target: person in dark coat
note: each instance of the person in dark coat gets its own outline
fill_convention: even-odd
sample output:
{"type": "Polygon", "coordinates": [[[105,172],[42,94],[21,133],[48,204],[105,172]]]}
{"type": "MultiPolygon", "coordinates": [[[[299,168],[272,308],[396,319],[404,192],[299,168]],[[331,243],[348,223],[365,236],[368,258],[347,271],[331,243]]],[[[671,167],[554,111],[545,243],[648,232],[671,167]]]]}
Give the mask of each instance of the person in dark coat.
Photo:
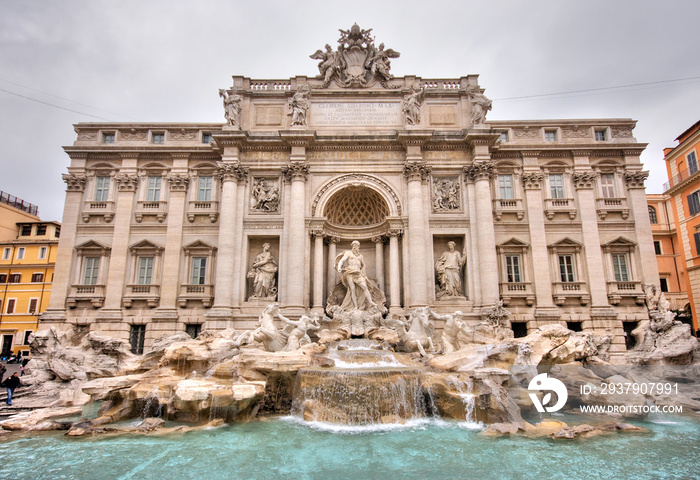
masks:
{"type": "Polygon", "coordinates": [[[4,364],[0,363],[0,383],[1,383],[7,370],[4,364]]]}
{"type": "Polygon", "coordinates": [[[3,382],[3,386],[5,386],[7,390],[7,404],[12,406],[12,398],[15,389],[21,385],[21,381],[16,372],[3,382]]]}

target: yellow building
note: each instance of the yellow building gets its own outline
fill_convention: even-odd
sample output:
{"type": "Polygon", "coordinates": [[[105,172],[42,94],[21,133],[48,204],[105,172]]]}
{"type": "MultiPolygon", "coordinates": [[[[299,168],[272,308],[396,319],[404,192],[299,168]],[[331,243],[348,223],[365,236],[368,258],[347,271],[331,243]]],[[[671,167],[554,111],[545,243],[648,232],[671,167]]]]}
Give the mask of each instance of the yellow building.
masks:
{"type": "Polygon", "coordinates": [[[17,236],[17,224],[24,222],[35,222],[40,221],[38,215],[38,209],[35,205],[31,204],[4,191],[0,191],[0,242],[8,240],[14,240],[17,236]]]}
{"type": "Polygon", "coordinates": [[[28,337],[38,329],[38,315],[48,306],[54,272],[56,253],[60,231],[60,223],[54,222],[31,221],[16,223],[16,238],[12,240],[0,240],[0,336],[1,356],[7,356],[21,351],[24,356],[29,355],[28,337]]]}

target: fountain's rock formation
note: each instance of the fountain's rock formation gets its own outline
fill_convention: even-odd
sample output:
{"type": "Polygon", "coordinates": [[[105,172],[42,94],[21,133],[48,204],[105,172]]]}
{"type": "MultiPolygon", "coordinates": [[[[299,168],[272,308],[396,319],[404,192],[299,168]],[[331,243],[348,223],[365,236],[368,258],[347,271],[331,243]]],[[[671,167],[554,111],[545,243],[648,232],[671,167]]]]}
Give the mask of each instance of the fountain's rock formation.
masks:
{"type": "Polygon", "coordinates": [[[700,344],[697,338],[692,335],[690,325],[674,320],[667,315],[655,314],[651,312],[651,319],[640,322],[636,329],[631,332],[636,342],[636,347],[625,355],[626,364],[657,365],[661,364],[674,365],[685,365],[700,362],[700,344]]]}

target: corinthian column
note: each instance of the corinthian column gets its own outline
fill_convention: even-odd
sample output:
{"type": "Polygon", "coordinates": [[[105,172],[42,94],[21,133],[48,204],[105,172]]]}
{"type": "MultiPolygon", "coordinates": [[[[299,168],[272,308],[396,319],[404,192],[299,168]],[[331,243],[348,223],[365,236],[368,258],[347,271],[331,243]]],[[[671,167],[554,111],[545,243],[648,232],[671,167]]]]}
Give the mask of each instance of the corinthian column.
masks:
{"type": "Polygon", "coordinates": [[[323,275],[324,271],[323,266],[323,255],[324,251],[323,246],[323,239],[324,239],[322,230],[316,230],[311,233],[314,239],[314,264],[313,269],[314,273],[313,282],[313,310],[319,313],[323,312],[323,292],[324,288],[323,275]]]}
{"type": "MultiPolygon", "coordinates": [[[[70,275],[72,258],[76,240],[77,223],[79,218],[83,194],[87,180],[85,174],[63,174],[63,179],[66,184],[66,197],[64,207],[62,224],[63,232],[59,239],[58,249],[56,257],[55,270],[51,296],[48,309],[41,316],[42,324],[52,321],[60,321],[65,320],[65,302],[70,290],[71,282],[70,275]]],[[[71,155],[72,160],[76,160],[75,155],[71,155]]]]}
{"type": "Polygon", "coordinates": [[[474,183],[477,238],[478,242],[477,249],[479,255],[478,263],[480,269],[482,305],[493,305],[499,300],[498,268],[495,241],[495,232],[493,222],[491,186],[491,179],[493,175],[493,163],[489,160],[482,160],[477,157],[474,163],[464,168],[466,180],[474,183]]]}
{"type": "Polygon", "coordinates": [[[385,291],[384,270],[384,246],[383,242],[384,240],[382,236],[377,236],[372,238],[372,240],[375,244],[375,269],[377,281],[379,289],[383,292],[385,291]]]}
{"type": "Polygon", "coordinates": [[[428,301],[427,272],[428,259],[426,255],[425,234],[427,230],[427,224],[424,213],[425,204],[423,198],[423,182],[427,181],[431,169],[419,161],[405,164],[403,172],[407,179],[408,207],[408,246],[409,254],[408,259],[409,291],[410,299],[406,302],[412,307],[426,306],[428,301]]]}
{"type": "Polygon", "coordinates": [[[389,232],[389,262],[390,310],[392,313],[400,309],[401,305],[400,296],[401,298],[400,281],[399,248],[398,239],[400,234],[402,233],[400,229],[391,229],[389,232]]]}
{"type": "Polygon", "coordinates": [[[238,273],[233,270],[236,257],[235,245],[237,236],[236,227],[238,218],[242,215],[237,200],[239,182],[244,181],[247,176],[247,169],[241,167],[239,162],[223,161],[218,163],[218,176],[222,186],[222,190],[220,202],[220,214],[216,272],[215,281],[215,296],[212,311],[207,313],[207,317],[218,317],[219,319],[232,317],[232,312],[234,293],[240,281],[238,273]]]}
{"type": "MultiPolygon", "coordinates": [[[[110,316],[108,312],[112,311],[112,316],[121,316],[121,303],[128,260],[128,247],[130,236],[130,227],[133,210],[135,192],[138,186],[138,175],[121,173],[115,176],[117,191],[113,238],[108,272],[107,277],[105,297],[105,305],[99,316],[110,316]]],[[[124,170],[135,171],[137,156],[121,160],[129,166],[124,170]]]]}
{"type": "Polygon", "coordinates": [[[331,292],[337,281],[336,278],[335,259],[337,254],[336,251],[336,247],[340,240],[338,237],[330,236],[332,237],[328,237],[328,254],[327,277],[327,293],[329,296],[331,292]]]}
{"type": "Polygon", "coordinates": [[[284,169],[283,173],[287,180],[291,182],[290,195],[288,244],[286,249],[287,259],[287,268],[286,281],[284,287],[286,291],[285,299],[288,307],[301,309],[305,306],[304,297],[306,251],[305,214],[305,184],[309,170],[309,165],[301,160],[289,163],[284,169]]]}

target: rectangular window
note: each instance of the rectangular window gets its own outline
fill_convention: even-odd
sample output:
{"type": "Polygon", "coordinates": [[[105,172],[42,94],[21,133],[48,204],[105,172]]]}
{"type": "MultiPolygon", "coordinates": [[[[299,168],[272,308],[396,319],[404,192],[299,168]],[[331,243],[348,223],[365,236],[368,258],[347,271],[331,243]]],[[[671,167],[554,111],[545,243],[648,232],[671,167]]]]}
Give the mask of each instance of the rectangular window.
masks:
{"type": "Polygon", "coordinates": [[[191,285],[204,285],[206,282],[206,269],[207,257],[192,257],[191,285]]]}
{"type": "Polygon", "coordinates": [[[201,324],[186,324],[186,333],[192,338],[197,338],[197,337],[201,331],[201,324]]]}
{"type": "Polygon", "coordinates": [[[694,192],[687,196],[689,211],[690,215],[694,215],[700,211],[700,190],[694,192]]]}
{"type": "Polygon", "coordinates": [[[152,136],[152,143],[155,144],[163,144],[164,142],[165,134],[161,132],[162,133],[153,133],[152,136]]]}
{"type": "Polygon", "coordinates": [[[8,283],[21,283],[21,274],[17,273],[12,273],[14,274],[10,274],[8,278],[8,283]]]}
{"type": "Polygon", "coordinates": [[[696,248],[696,255],[700,256],[700,232],[696,232],[694,235],[695,244],[696,248]]]}
{"type": "Polygon", "coordinates": [[[12,298],[11,298],[7,300],[6,307],[6,313],[9,314],[15,313],[14,312],[16,304],[16,299],[12,298]]]}
{"type": "Polygon", "coordinates": [[[0,283],[7,283],[7,274],[0,274],[0,283]]]}
{"type": "Polygon", "coordinates": [[[37,236],[41,236],[45,235],[47,230],[47,226],[45,225],[37,225],[36,230],[36,234],[37,236]]]}
{"type": "Polygon", "coordinates": [[[39,250],[38,259],[46,259],[47,249],[47,247],[43,247],[42,245],[39,250]]]}
{"type": "Polygon", "coordinates": [[[103,143],[108,144],[113,144],[115,140],[115,134],[113,133],[103,133],[103,143]]]}
{"type": "Polygon", "coordinates": [[[149,285],[152,283],[152,279],[153,265],[154,257],[139,257],[138,265],[137,284],[142,285],[149,285]]]}
{"type": "Polygon", "coordinates": [[[99,266],[100,262],[100,257],[85,257],[84,263],[83,285],[96,285],[98,281],[99,266]]]}
{"type": "Polygon", "coordinates": [[[614,178],[614,174],[607,173],[605,174],[601,174],[600,178],[601,180],[601,184],[602,194],[604,198],[615,198],[614,178]]]}
{"type": "Polygon", "coordinates": [[[654,247],[656,255],[660,255],[662,254],[661,245],[660,241],[654,241],[654,247]]]}
{"type": "Polygon", "coordinates": [[[504,143],[508,141],[508,132],[506,131],[500,133],[499,140],[502,143],[504,143]]]}
{"type": "Polygon", "coordinates": [[[23,260],[24,258],[25,251],[25,247],[19,247],[17,251],[17,260],[23,260]]]}
{"type": "Polygon", "coordinates": [[[695,151],[692,151],[686,156],[688,165],[688,171],[690,175],[695,174],[698,170],[698,166],[697,157],[695,151]]]}
{"type": "Polygon", "coordinates": [[[43,282],[44,278],[44,274],[42,273],[35,273],[32,275],[31,282],[34,283],[39,283],[43,282]]]}
{"type": "Polygon", "coordinates": [[[60,238],[60,226],[56,226],[55,228],[55,232],[54,234],[55,238],[60,238]]]}
{"type": "Polygon", "coordinates": [[[33,331],[29,330],[26,330],[24,336],[23,344],[25,345],[29,345],[29,339],[33,331]]]}
{"type": "Polygon", "coordinates": [[[557,138],[557,131],[555,130],[545,130],[544,134],[545,138],[545,141],[550,142],[556,142],[557,138]]]}
{"type": "Polygon", "coordinates": [[[30,236],[31,234],[32,226],[30,225],[23,225],[21,228],[20,235],[23,236],[30,236]]]}
{"type": "Polygon", "coordinates": [[[504,199],[514,199],[513,184],[513,176],[509,174],[505,174],[503,175],[498,175],[499,189],[499,198],[504,199]]]}
{"type": "Polygon", "coordinates": [[[96,178],[95,195],[94,200],[97,202],[103,202],[107,201],[108,197],[109,190],[110,176],[98,176],[96,178]]]}
{"type": "Polygon", "coordinates": [[[508,283],[518,283],[522,282],[520,263],[520,255],[506,255],[505,259],[506,261],[506,277],[508,283]]]}
{"type": "Polygon", "coordinates": [[[560,278],[561,282],[574,282],[575,280],[573,260],[573,256],[569,254],[564,255],[558,255],[560,274],[560,278]]]}
{"type": "Polygon", "coordinates": [[[567,321],[567,328],[572,331],[577,332],[581,332],[582,330],[582,322],[578,321],[567,321]]]}
{"type": "Polygon", "coordinates": [[[660,288],[662,292],[668,292],[668,282],[667,278],[660,278],[660,288]]]}
{"type": "Polygon", "coordinates": [[[37,311],[38,303],[38,299],[36,298],[31,298],[29,302],[28,313],[31,314],[35,314],[37,311]]]}
{"type": "Polygon", "coordinates": [[[202,136],[202,143],[207,144],[211,143],[212,141],[212,135],[207,133],[204,133],[202,136]]]}
{"type": "Polygon", "coordinates": [[[154,177],[148,176],[147,196],[146,201],[159,201],[160,197],[161,185],[161,177],[154,177]]]}
{"type": "Polygon", "coordinates": [[[3,254],[2,259],[5,260],[9,260],[11,255],[11,248],[7,247],[5,247],[3,251],[3,254]]]}
{"type": "Polygon", "coordinates": [[[550,186],[551,198],[556,199],[561,199],[565,198],[564,185],[564,178],[563,174],[549,174],[549,180],[550,186]]]}
{"type": "Polygon", "coordinates": [[[605,141],[607,138],[605,129],[596,129],[595,132],[595,140],[598,141],[605,141]]]}
{"type": "Polygon", "coordinates": [[[213,177],[209,176],[203,176],[198,178],[198,186],[197,201],[211,201],[212,185],[213,177]]]}
{"type": "Polygon", "coordinates": [[[657,224],[657,217],[656,210],[652,205],[648,206],[648,210],[650,222],[652,224],[657,224]]]}
{"type": "Polygon", "coordinates": [[[130,325],[130,342],[131,352],[139,355],[143,353],[144,344],[145,340],[145,325],[130,325]]]}
{"type": "Polygon", "coordinates": [[[627,258],[626,254],[622,253],[612,255],[615,282],[624,282],[629,281],[629,277],[627,263],[627,258]]]}

